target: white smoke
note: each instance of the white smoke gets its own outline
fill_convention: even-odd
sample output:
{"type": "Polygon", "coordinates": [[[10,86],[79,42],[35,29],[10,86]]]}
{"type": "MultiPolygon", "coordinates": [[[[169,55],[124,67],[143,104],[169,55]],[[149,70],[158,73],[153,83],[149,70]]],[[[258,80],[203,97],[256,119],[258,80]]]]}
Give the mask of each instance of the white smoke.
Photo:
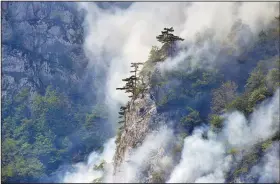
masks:
{"type": "MultiPolygon", "coordinates": [[[[197,2],[193,3],[187,2],[136,2],[126,9],[122,9],[115,7],[104,10],[96,6],[96,3],[79,3],[80,7],[87,11],[85,26],[86,26],[86,35],[84,48],[87,55],[93,65],[99,66],[107,69],[107,81],[105,85],[106,102],[113,112],[115,112],[119,103],[125,104],[129,98],[121,91],[115,89],[123,86],[122,79],[130,75],[130,62],[146,62],[151,46],[156,45],[160,46],[155,37],[160,34],[164,27],[169,27],[173,26],[175,30],[174,34],[186,39],[181,45],[190,44],[194,43],[197,39],[197,34],[201,32],[201,36],[206,35],[212,35],[212,39],[217,41],[218,45],[226,38],[231,29],[233,24],[239,19],[250,27],[251,32],[257,33],[268,25],[270,21],[279,12],[278,3],[264,2],[248,2],[244,3],[224,2],[197,2]]],[[[212,52],[214,42],[205,43],[201,48],[190,49],[187,54],[181,55],[179,59],[170,67],[172,67],[185,60],[185,57],[192,55],[205,55],[212,61],[219,50],[215,48],[212,52]]],[[[241,32],[243,40],[248,37],[245,32],[241,32]]],[[[174,61],[164,62],[168,65],[174,61]]]]}
{"type": "Polygon", "coordinates": [[[116,147],[115,142],[115,138],[110,138],[104,145],[104,149],[102,153],[92,152],[89,156],[87,162],[81,162],[74,165],[73,166],[74,170],[72,171],[68,171],[65,175],[62,182],[67,183],[91,183],[92,181],[101,177],[105,174],[103,170],[95,170],[94,167],[97,166],[103,162],[101,161],[105,161],[106,164],[112,164],[113,158],[115,151],[116,147]]]}
{"type": "Polygon", "coordinates": [[[279,162],[279,151],[280,153],[279,146],[279,142],[275,142],[271,148],[270,148],[262,159],[260,163],[252,168],[250,175],[255,176],[259,176],[259,178],[258,182],[261,183],[267,183],[274,182],[279,183],[279,169],[280,171],[279,162]]]}
{"type": "MultiPolygon", "coordinates": [[[[234,148],[240,150],[249,149],[255,144],[265,140],[273,136],[279,129],[279,91],[278,89],[273,98],[264,102],[257,108],[255,110],[248,121],[241,112],[235,112],[225,115],[226,119],[224,122],[224,127],[221,133],[215,135],[213,132],[209,132],[209,140],[202,139],[202,132],[198,130],[191,136],[190,136],[185,139],[184,146],[180,163],[176,166],[172,173],[168,182],[172,183],[175,182],[224,182],[225,180],[224,175],[230,167],[232,159],[230,155],[226,154],[229,148],[234,148]]],[[[266,180],[272,182],[267,176],[266,180]]],[[[278,158],[279,160],[279,153],[278,158]]]]}
{"type": "Polygon", "coordinates": [[[123,182],[125,183],[138,182],[147,176],[141,174],[148,166],[153,164],[151,163],[157,164],[159,163],[166,168],[171,164],[172,166],[172,159],[165,157],[165,153],[172,140],[174,140],[174,136],[172,130],[166,127],[163,127],[159,130],[151,133],[146,137],[141,146],[134,150],[131,150],[131,152],[126,154],[125,160],[118,171],[114,176],[110,176],[106,178],[105,182],[123,182]]]}
{"type": "MultiPolygon", "coordinates": [[[[174,167],[174,162],[170,147],[176,140],[172,130],[166,127],[160,129],[151,133],[146,137],[141,146],[126,153],[125,159],[117,172],[114,175],[112,159],[115,151],[114,139],[111,139],[105,146],[103,154],[92,153],[86,163],[79,163],[75,165],[76,171],[65,175],[64,182],[90,182],[97,178],[102,178],[102,182],[121,182],[125,183],[136,182],[143,182],[147,180],[145,173],[143,173],[149,166],[160,167],[164,170],[168,170],[172,171],[169,178],[166,183],[191,182],[200,183],[207,182],[220,183],[225,181],[225,173],[229,171],[233,163],[233,157],[227,152],[232,148],[242,151],[242,150],[249,151],[251,147],[257,143],[271,138],[279,129],[279,90],[277,90],[273,98],[263,102],[256,108],[251,117],[247,120],[244,115],[238,112],[234,112],[225,115],[224,128],[218,135],[210,130],[208,132],[208,139],[203,139],[203,128],[196,129],[192,135],[185,138],[180,163],[174,167]],[[93,170],[94,166],[99,164],[103,160],[107,161],[103,170],[93,170]]],[[[279,147],[272,146],[259,164],[252,168],[251,174],[255,176],[259,176],[259,182],[270,182],[279,181],[277,174],[279,171],[279,147]]]]}
{"type": "Polygon", "coordinates": [[[202,132],[198,130],[193,135],[186,138],[184,142],[184,149],[183,149],[181,162],[177,165],[171,175],[171,177],[168,183],[189,182],[196,182],[197,179],[199,183],[200,182],[204,181],[213,182],[224,182],[223,173],[224,167],[228,168],[228,163],[231,158],[229,157],[225,157],[225,150],[223,144],[214,140],[204,140],[202,137],[202,132]]]}
{"type": "MultiPolygon", "coordinates": [[[[199,36],[210,35],[209,40],[201,45],[189,48],[186,53],[181,53],[174,59],[170,59],[163,63],[165,69],[177,67],[181,63],[189,56],[204,55],[208,57],[210,61],[214,59],[219,50],[214,48],[219,48],[228,35],[234,23],[239,19],[250,27],[250,31],[255,35],[262,29],[266,27],[274,16],[279,14],[278,3],[260,2],[244,2],[240,3],[228,2],[187,3],[179,2],[149,3],[145,2],[134,3],[127,9],[112,8],[105,10],[100,9],[93,3],[79,3],[80,7],[87,11],[86,23],[86,33],[84,49],[92,65],[107,69],[105,89],[106,99],[110,112],[117,114],[118,105],[126,103],[128,99],[124,93],[114,89],[123,86],[122,79],[129,76],[130,62],[143,62],[147,60],[152,45],[160,45],[155,38],[164,27],[174,27],[174,34],[186,39],[178,46],[182,47],[196,43],[199,36]]],[[[277,99],[279,92],[268,105],[262,104],[248,121],[239,111],[228,114],[224,130],[219,135],[209,132],[209,140],[204,140],[199,130],[185,139],[181,162],[176,166],[167,182],[225,182],[224,174],[230,167],[232,160],[231,156],[226,154],[228,148],[232,147],[242,149],[259,141],[270,137],[275,131],[280,130],[272,116],[278,111],[279,103],[277,99]]],[[[64,182],[91,182],[101,176],[105,182],[137,182],[141,176],[137,175],[146,167],[151,155],[172,140],[172,131],[166,129],[150,135],[138,149],[134,150],[127,156],[128,162],[124,162],[119,172],[113,177],[112,159],[116,146],[109,146],[103,154],[92,153],[87,163],[80,163],[75,165],[76,171],[65,175],[64,182]],[[105,171],[94,171],[94,166],[102,161],[108,152],[106,162],[105,171]]],[[[169,166],[173,159],[162,156],[159,162],[169,166]]],[[[247,32],[240,32],[242,38],[247,37],[247,32]]],[[[244,45],[248,44],[251,40],[245,40],[244,45]]]]}
{"type": "Polygon", "coordinates": [[[149,164],[153,163],[158,165],[165,169],[172,166],[173,160],[165,154],[174,138],[173,131],[167,127],[163,127],[158,130],[150,133],[144,140],[142,145],[136,149],[126,154],[125,160],[118,171],[114,175],[113,162],[113,158],[115,151],[116,147],[115,142],[115,138],[111,138],[104,146],[104,150],[101,154],[96,152],[91,153],[87,161],[88,162],[84,162],[78,163],[74,165],[74,171],[70,171],[66,173],[62,181],[68,183],[90,183],[96,179],[101,178],[102,182],[110,183],[115,182],[123,182],[127,183],[132,182],[139,182],[142,177],[143,180],[143,175],[140,175],[147,167],[149,164]],[[98,165],[103,162],[101,161],[105,161],[104,167],[102,170],[98,170],[94,169],[98,165]]]}

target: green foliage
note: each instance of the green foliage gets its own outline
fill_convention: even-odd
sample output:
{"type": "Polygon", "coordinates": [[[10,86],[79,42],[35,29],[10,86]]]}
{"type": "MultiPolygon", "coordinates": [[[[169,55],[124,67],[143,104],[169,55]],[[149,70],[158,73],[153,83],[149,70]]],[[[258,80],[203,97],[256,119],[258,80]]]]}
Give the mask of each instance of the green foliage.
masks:
{"type": "Polygon", "coordinates": [[[270,147],[271,147],[272,143],[272,140],[269,140],[265,141],[263,144],[262,142],[261,148],[262,146],[262,151],[264,151],[270,147]]]}
{"type": "Polygon", "coordinates": [[[261,102],[271,95],[271,94],[266,87],[261,87],[255,89],[249,93],[249,92],[242,95],[238,97],[229,104],[227,105],[226,109],[230,110],[233,109],[237,110],[244,113],[246,115],[248,115],[252,112],[255,105],[261,102]]]}
{"type": "Polygon", "coordinates": [[[100,164],[99,165],[95,165],[94,168],[96,170],[103,170],[104,168],[105,163],[106,164],[105,160],[102,160],[100,164]]]}
{"type": "Polygon", "coordinates": [[[96,183],[102,183],[103,178],[101,177],[95,179],[91,182],[96,183]]]}
{"type": "Polygon", "coordinates": [[[198,124],[202,122],[202,120],[201,120],[199,112],[189,107],[188,108],[189,114],[181,119],[181,123],[185,126],[193,127],[198,125],[198,124]]]}
{"type": "Polygon", "coordinates": [[[227,82],[222,84],[220,88],[214,90],[213,92],[213,96],[211,104],[211,109],[213,113],[219,113],[225,109],[228,104],[232,102],[237,95],[236,93],[237,87],[237,86],[234,82],[230,81],[227,82]]]}
{"type": "Polygon", "coordinates": [[[234,148],[231,148],[228,152],[228,154],[232,154],[233,155],[239,152],[238,151],[238,150],[234,148]]]}
{"type": "Polygon", "coordinates": [[[206,71],[202,72],[202,75],[198,78],[196,79],[195,83],[192,84],[192,88],[202,87],[210,85],[216,82],[216,77],[217,71],[213,70],[214,71],[209,70],[211,71],[206,71]]]}
{"type": "Polygon", "coordinates": [[[223,118],[218,115],[214,115],[216,114],[210,116],[210,123],[212,128],[217,129],[221,129],[223,125],[223,118]]]}
{"type": "Polygon", "coordinates": [[[164,179],[164,173],[163,173],[159,171],[153,171],[151,174],[153,183],[164,183],[165,182],[164,179]]]}
{"type": "Polygon", "coordinates": [[[120,127],[117,132],[117,134],[115,142],[117,144],[121,143],[120,142],[123,129],[124,128],[120,127]]]}
{"type": "Polygon", "coordinates": [[[270,70],[267,76],[268,81],[269,79],[269,84],[270,84],[274,92],[279,86],[280,88],[280,72],[279,68],[274,68],[270,70]]]}
{"type": "Polygon", "coordinates": [[[259,88],[258,88],[252,91],[249,96],[248,101],[248,107],[247,107],[249,112],[252,112],[255,105],[260,102],[264,100],[265,98],[266,100],[266,97],[270,96],[270,94],[267,88],[265,87],[261,87],[259,88]]]}
{"type": "MultiPolygon", "coordinates": [[[[86,111],[78,104],[76,108],[66,96],[56,91],[55,89],[48,87],[44,95],[36,94],[31,98],[29,89],[25,88],[17,94],[11,99],[4,101],[6,113],[2,117],[2,155],[1,160],[3,169],[2,176],[2,181],[35,181],[44,173],[48,174],[57,168],[58,164],[68,159],[73,154],[71,149],[73,141],[70,136],[75,133],[78,126],[81,131],[79,137],[83,140],[88,140],[91,144],[86,145],[91,145],[96,142],[96,138],[101,139],[101,135],[97,134],[98,130],[99,122],[107,117],[105,106],[99,105],[94,108],[92,114],[86,111]]],[[[82,149],[93,150],[89,146],[82,149]]],[[[81,152],[78,148],[75,152],[81,152]]]]}
{"type": "Polygon", "coordinates": [[[249,93],[256,89],[256,88],[263,87],[265,84],[265,75],[261,64],[259,64],[251,73],[249,78],[248,78],[247,82],[245,86],[246,91],[249,93]]]}
{"type": "Polygon", "coordinates": [[[182,132],[180,135],[181,140],[182,139],[185,139],[188,135],[186,132],[182,132]]]}
{"type": "MultiPolygon", "coordinates": [[[[245,92],[241,95],[237,97],[228,104],[227,104],[225,109],[230,110],[237,110],[242,112],[247,116],[252,112],[253,112],[254,107],[261,102],[272,95],[271,86],[272,86],[273,91],[276,89],[279,84],[279,71],[277,68],[273,68],[269,70],[266,70],[266,62],[264,61],[260,61],[255,69],[251,72],[249,77],[245,86],[245,92]]],[[[278,61],[277,59],[276,66],[278,66],[278,61]]]]}
{"type": "Polygon", "coordinates": [[[244,94],[242,95],[237,97],[230,103],[226,106],[226,109],[229,110],[237,110],[244,113],[245,114],[249,114],[248,109],[247,111],[248,99],[248,95],[244,94]]]}
{"type": "Polygon", "coordinates": [[[257,153],[253,152],[253,153],[246,155],[243,162],[244,163],[248,164],[246,165],[252,165],[250,164],[256,163],[257,159],[258,161],[258,157],[257,153]]]}
{"type": "Polygon", "coordinates": [[[24,88],[23,90],[22,88],[22,92],[21,90],[17,96],[16,94],[15,101],[15,102],[19,103],[27,100],[29,96],[29,89],[28,88],[24,88]]]}
{"type": "Polygon", "coordinates": [[[142,85],[138,85],[135,90],[135,96],[137,96],[142,93],[144,92],[145,88],[146,87],[142,85]]]}
{"type": "Polygon", "coordinates": [[[154,62],[161,61],[162,57],[161,59],[161,55],[159,47],[155,46],[152,46],[152,48],[149,54],[149,58],[147,59],[151,62],[154,62]]]}
{"type": "Polygon", "coordinates": [[[244,166],[245,167],[241,167],[240,169],[235,170],[234,175],[235,176],[236,176],[243,173],[247,173],[248,171],[248,167],[244,166]]]}
{"type": "Polygon", "coordinates": [[[14,158],[13,162],[11,162],[8,164],[3,166],[2,171],[3,171],[2,175],[2,179],[5,180],[6,180],[9,178],[28,177],[38,177],[42,174],[44,173],[44,167],[43,165],[38,159],[34,158],[23,158],[22,156],[18,156],[14,158]]]}

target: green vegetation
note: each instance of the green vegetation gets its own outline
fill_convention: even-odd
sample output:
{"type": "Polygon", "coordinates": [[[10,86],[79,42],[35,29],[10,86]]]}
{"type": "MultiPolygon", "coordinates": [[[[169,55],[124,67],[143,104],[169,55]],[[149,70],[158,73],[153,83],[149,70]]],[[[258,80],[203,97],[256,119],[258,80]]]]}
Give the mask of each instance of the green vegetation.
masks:
{"type": "Polygon", "coordinates": [[[95,107],[92,113],[85,111],[80,105],[74,106],[67,96],[58,92],[49,85],[44,95],[35,93],[32,97],[28,88],[23,89],[11,99],[4,101],[3,115],[1,119],[2,123],[2,176],[2,181],[35,181],[44,174],[48,174],[57,168],[59,164],[65,161],[69,162],[73,159],[81,160],[84,152],[88,153],[95,147],[101,147],[104,137],[98,133],[98,129],[102,127],[100,122],[106,120],[107,116],[104,109],[99,104],[95,107]]]}
{"type": "MultiPolygon", "coordinates": [[[[259,62],[255,69],[251,72],[249,77],[245,86],[245,92],[242,94],[238,96],[230,103],[226,105],[226,109],[229,110],[234,109],[238,110],[242,112],[246,115],[249,115],[253,110],[255,106],[267,98],[272,96],[273,93],[277,88],[279,84],[280,79],[277,75],[279,75],[279,69],[277,68],[272,68],[268,70],[265,67],[265,61],[260,61],[262,62],[259,62]],[[274,76],[273,76],[274,80],[267,80],[267,79],[272,77],[271,75],[276,75],[274,76]]],[[[276,62],[280,62],[277,59],[276,62]]],[[[273,65],[276,66],[278,65],[273,65]]]]}
{"type": "Polygon", "coordinates": [[[261,148],[262,146],[262,151],[264,151],[270,147],[271,147],[272,143],[272,140],[269,140],[265,141],[263,144],[262,142],[261,148]]]}
{"type": "Polygon", "coordinates": [[[102,183],[103,178],[101,177],[99,178],[97,178],[92,181],[94,183],[102,183]]]}
{"type": "Polygon", "coordinates": [[[223,118],[218,115],[211,115],[210,118],[210,124],[212,128],[217,129],[221,129],[223,124],[223,118]]]}
{"type": "Polygon", "coordinates": [[[247,173],[248,171],[248,167],[245,166],[241,168],[236,170],[234,173],[235,177],[236,176],[242,173],[247,173]]]}
{"type": "MultiPolygon", "coordinates": [[[[275,39],[277,30],[266,31],[259,35],[259,41],[251,49],[251,55],[259,54],[259,57],[252,56],[250,59],[242,58],[245,70],[236,75],[245,73],[241,76],[227,76],[228,67],[214,69],[198,66],[191,66],[191,57],[187,58],[187,64],[177,69],[167,71],[163,74],[155,68],[157,62],[164,61],[166,57],[174,55],[176,51],[174,42],[184,40],[168,32],[174,32],[173,28],[167,28],[156,38],[163,43],[161,48],[153,46],[150,52],[148,61],[143,64],[143,69],[137,77],[138,67],[141,63],[132,63],[134,75],[122,80],[128,83],[122,88],[117,88],[132,94],[132,98],[138,97],[147,89],[142,78],[147,77],[156,102],[159,114],[169,111],[174,122],[180,122],[178,126],[183,128],[178,132],[182,133],[182,140],[191,133],[194,128],[204,122],[210,124],[213,130],[218,131],[223,127],[223,121],[222,112],[237,110],[249,116],[257,105],[272,95],[279,86],[280,82],[280,60],[273,55],[272,49],[268,43],[269,39],[275,39]]],[[[100,148],[109,132],[105,124],[108,118],[106,107],[97,103],[93,109],[81,103],[74,103],[67,95],[49,86],[43,94],[36,93],[32,95],[28,88],[23,89],[18,94],[3,100],[1,121],[2,125],[2,179],[6,182],[18,182],[35,181],[45,174],[49,174],[57,169],[58,165],[64,162],[79,161],[83,160],[83,154],[88,153],[95,148],[100,148]]],[[[258,160],[258,155],[254,152],[245,157],[234,173],[236,175],[248,172],[250,165],[258,160]]],[[[125,128],[125,116],[128,106],[120,108],[121,125],[117,133],[116,144],[120,143],[122,133],[125,128]]],[[[154,182],[164,182],[161,172],[153,172],[152,177],[154,182]]],[[[271,146],[272,141],[268,140],[260,145],[263,152],[271,146]]],[[[173,148],[174,153],[182,152],[182,144],[178,144],[173,148]]],[[[106,163],[102,162],[94,168],[101,171],[106,163]]],[[[227,154],[236,154],[240,151],[233,148],[227,154]]],[[[92,182],[101,182],[103,178],[97,178],[92,182]]],[[[279,133],[272,140],[279,140],[279,133]]]]}
{"type": "Polygon", "coordinates": [[[155,46],[152,46],[152,48],[149,54],[149,56],[148,60],[152,62],[162,61],[160,60],[162,59],[159,47],[155,46]]]}
{"type": "Polygon", "coordinates": [[[120,127],[117,132],[117,134],[116,138],[115,143],[118,144],[120,143],[121,137],[123,131],[123,127],[120,127]]]}
{"type": "Polygon", "coordinates": [[[159,171],[153,171],[151,175],[152,175],[152,182],[155,183],[164,183],[165,182],[164,177],[164,173],[163,173],[159,171]]]}
{"type": "Polygon", "coordinates": [[[102,160],[100,164],[99,165],[95,165],[94,169],[97,170],[103,170],[104,168],[105,163],[106,164],[105,160],[102,160]]]}
{"type": "Polygon", "coordinates": [[[202,120],[201,120],[199,112],[189,107],[188,108],[189,114],[181,119],[181,124],[182,122],[183,126],[193,127],[198,125],[198,124],[202,122],[202,120]]]}
{"type": "Polygon", "coordinates": [[[238,153],[240,151],[236,150],[238,149],[232,148],[228,151],[228,154],[232,154],[233,155],[238,153]]]}

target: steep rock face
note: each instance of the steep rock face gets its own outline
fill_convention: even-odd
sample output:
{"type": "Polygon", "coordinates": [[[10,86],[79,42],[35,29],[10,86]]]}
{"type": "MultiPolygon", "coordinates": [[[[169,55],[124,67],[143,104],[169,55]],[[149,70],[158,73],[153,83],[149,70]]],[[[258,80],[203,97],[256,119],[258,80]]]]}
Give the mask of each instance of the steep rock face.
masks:
{"type": "Polygon", "coordinates": [[[46,86],[51,84],[60,88],[70,88],[69,84],[77,84],[82,77],[83,71],[87,64],[87,60],[83,52],[82,46],[84,33],[82,25],[84,15],[82,11],[78,12],[75,3],[39,2],[2,2],[2,69],[3,74],[2,97],[4,97],[8,94],[12,94],[24,87],[29,87],[34,91],[43,92],[46,86]]]}
{"type": "Polygon", "coordinates": [[[178,148],[178,143],[172,132],[167,131],[166,126],[172,126],[173,122],[172,119],[176,113],[170,111],[168,112],[159,112],[156,97],[157,90],[152,87],[151,78],[156,77],[158,74],[156,67],[151,63],[146,61],[145,66],[152,64],[148,71],[147,68],[143,69],[141,74],[138,76],[141,78],[144,85],[141,92],[133,98],[128,104],[125,113],[125,122],[123,127],[121,128],[116,140],[116,149],[113,162],[115,175],[114,182],[120,182],[135,181],[147,183],[156,182],[164,182],[172,170],[173,165],[171,164],[163,163],[164,161],[172,163],[177,163],[181,156],[173,151],[178,148]],[[149,146],[148,143],[151,139],[160,139],[159,143],[152,148],[148,148],[150,157],[148,158],[136,158],[144,162],[147,164],[142,165],[140,170],[138,172],[137,176],[131,176],[131,178],[124,178],[121,174],[124,169],[130,168],[133,163],[134,151],[138,149],[148,149],[144,146],[149,146]],[[159,131],[164,132],[163,135],[158,134],[159,131]]]}
{"type": "Polygon", "coordinates": [[[117,141],[117,149],[114,157],[114,161],[115,169],[120,166],[124,159],[126,152],[133,148],[135,148],[140,145],[148,133],[153,130],[156,126],[155,121],[153,121],[153,116],[157,114],[155,102],[151,98],[149,93],[145,92],[140,96],[129,103],[127,108],[125,117],[126,117],[124,129],[117,141]]]}

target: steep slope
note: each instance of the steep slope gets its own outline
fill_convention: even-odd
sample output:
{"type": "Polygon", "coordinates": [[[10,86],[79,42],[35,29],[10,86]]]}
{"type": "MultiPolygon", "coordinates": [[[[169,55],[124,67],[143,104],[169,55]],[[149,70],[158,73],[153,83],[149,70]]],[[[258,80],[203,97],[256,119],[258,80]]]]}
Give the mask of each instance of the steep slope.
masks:
{"type": "MultiPolygon", "coordinates": [[[[119,130],[116,140],[117,147],[114,158],[114,169],[115,174],[121,173],[123,168],[129,160],[125,159],[135,150],[141,149],[145,141],[146,136],[160,127],[164,125],[174,129],[175,137],[180,137],[184,138],[189,135],[195,134],[193,129],[205,126],[216,132],[222,131],[223,127],[223,113],[238,110],[244,113],[247,117],[251,117],[254,109],[263,101],[272,97],[279,85],[280,78],[279,71],[279,49],[277,45],[279,42],[279,35],[275,34],[275,31],[279,33],[278,22],[274,21],[272,28],[265,30],[265,37],[261,34],[246,51],[238,46],[243,52],[238,51],[234,54],[228,51],[234,49],[231,45],[227,44],[221,51],[215,61],[216,66],[208,68],[204,65],[193,68],[188,63],[191,59],[185,61],[181,67],[168,71],[162,70],[162,58],[166,58],[165,54],[166,46],[164,46],[160,49],[154,47],[151,52],[150,59],[146,62],[139,76],[144,78],[145,82],[137,87],[141,92],[132,98],[128,104],[125,113],[124,123],[119,130]],[[217,89],[220,89],[223,96],[218,96],[217,89]],[[243,100],[243,106],[238,104],[240,99],[243,100]]],[[[268,139],[257,143],[252,149],[248,148],[241,151],[241,155],[232,149],[227,154],[236,156],[235,163],[229,170],[225,177],[227,182],[243,181],[252,182],[262,181],[258,175],[253,173],[252,167],[257,164],[262,160],[263,155],[268,154],[267,147],[274,149],[271,145],[273,139],[274,145],[279,143],[279,127],[276,127],[278,132],[268,139]]],[[[156,172],[148,166],[141,173],[137,173],[142,176],[137,179],[127,181],[156,182],[162,182],[167,181],[168,177],[165,173],[156,172]]],[[[247,26],[239,26],[239,29],[233,31],[246,31],[247,26]]],[[[170,156],[171,150],[176,148],[171,146],[171,149],[164,153],[170,156]]],[[[172,159],[175,165],[181,159],[172,159]]],[[[205,140],[208,140],[206,131],[203,135],[205,140]]],[[[180,155],[182,148],[182,144],[177,151],[180,155]]],[[[230,40],[238,39],[231,36],[230,40]]]]}
{"type": "Polygon", "coordinates": [[[92,68],[88,66],[89,61],[84,52],[83,47],[85,34],[83,24],[85,17],[84,11],[78,9],[78,4],[71,2],[1,2],[2,6],[2,87],[1,131],[2,151],[1,161],[3,170],[1,180],[7,182],[26,182],[53,181],[50,175],[62,165],[83,160],[92,150],[99,149],[111,133],[107,121],[108,115],[102,104],[97,102],[94,84],[92,68]]]}
{"type": "Polygon", "coordinates": [[[78,12],[74,4],[69,3],[41,2],[28,3],[20,2],[2,2],[2,68],[3,74],[2,97],[7,95],[15,93],[25,86],[31,87],[33,91],[38,91],[43,93],[49,84],[64,90],[68,87],[68,90],[82,81],[83,73],[88,62],[83,52],[82,46],[84,37],[82,24],[84,17],[83,12],[78,12]]]}

